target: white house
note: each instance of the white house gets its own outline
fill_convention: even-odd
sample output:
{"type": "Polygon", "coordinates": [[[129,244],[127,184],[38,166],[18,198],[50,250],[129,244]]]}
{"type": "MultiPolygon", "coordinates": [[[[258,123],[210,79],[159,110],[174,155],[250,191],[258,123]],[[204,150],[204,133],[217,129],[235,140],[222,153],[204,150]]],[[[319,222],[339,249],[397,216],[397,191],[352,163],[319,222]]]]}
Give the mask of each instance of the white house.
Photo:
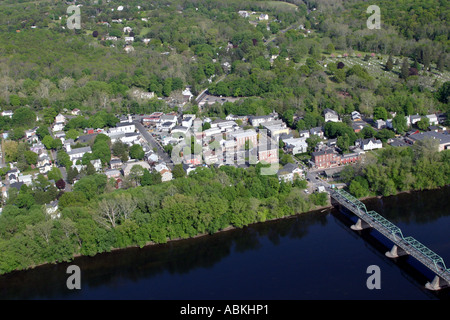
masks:
{"type": "Polygon", "coordinates": [[[13,111],[9,110],[6,110],[1,113],[2,116],[12,118],[13,114],[13,111]]]}
{"type": "Polygon", "coordinates": [[[371,139],[358,139],[355,143],[355,145],[359,147],[363,150],[366,151],[378,149],[382,148],[382,144],[381,140],[378,140],[374,138],[369,138],[371,139]]]}
{"type": "Polygon", "coordinates": [[[434,114],[429,114],[431,115],[426,115],[427,119],[428,118],[430,125],[437,125],[438,123],[438,119],[436,115],[434,114]]]}
{"type": "Polygon", "coordinates": [[[69,152],[67,152],[71,161],[77,160],[82,158],[85,153],[91,153],[92,151],[90,147],[88,146],[89,147],[85,147],[74,149],[73,149],[69,152]]]}
{"type": "Polygon", "coordinates": [[[64,123],[66,120],[65,116],[61,114],[58,114],[55,118],[55,123],[64,123]]]}
{"type": "Polygon", "coordinates": [[[263,14],[263,13],[259,16],[259,20],[261,21],[264,20],[268,20],[269,18],[268,14],[263,14]]]}
{"type": "Polygon", "coordinates": [[[277,174],[279,181],[289,182],[293,182],[295,178],[303,178],[303,170],[298,167],[297,165],[290,163],[289,163],[279,170],[277,174]]]}
{"type": "Polygon", "coordinates": [[[165,164],[166,163],[159,163],[161,164],[156,165],[154,169],[161,175],[161,181],[164,182],[172,180],[172,174],[170,170],[165,164]]]}
{"type": "Polygon", "coordinates": [[[134,123],[125,122],[123,123],[118,123],[115,128],[111,128],[109,129],[109,133],[115,133],[119,132],[128,133],[132,133],[136,131],[136,128],[134,123]]]}
{"type": "Polygon", "coordinates": [[[362,120],[361,115],[358,111],[354,111],[351,113],[351,117],[353,121],[360,120],[362,120]]]}
{"type": "Polygon", "coordinates": [[[419,115],[417,114],[415,115],[411,115],[410,118],[410,122],[411,124],[415,124],[421,120],[423,118],[419,115]]]}
{"type": "Polygon", "coordinates": [[[377,129],[381,129],[386,128],[386,121],[382,120],[383,119],[379,119],[375,121],[375,124],[377,129]]]}
{"type": "Polygon", "coordinates": [[[96,160],[91,160],[90,162],[98,173],[99,172],[102,170],[102,164],[100,159],[94,159],[96,160]]]}
{"type": "Polygon", "coordinates": [[[291,138],[289,139],[285,139],[282,141],[286,144],[285,145],[286,150],[288,150],[293,154],[299,154],[307,152],[308,145],[305,138],[291,138]]]}
{"type": "Polygon", "coordinates": [[[339,116],[337,112],[331,109],[327,108],[324,110],[324,114],[325,122],[330,122],[328,121],[335,122],[339,122],[339,116]]]}

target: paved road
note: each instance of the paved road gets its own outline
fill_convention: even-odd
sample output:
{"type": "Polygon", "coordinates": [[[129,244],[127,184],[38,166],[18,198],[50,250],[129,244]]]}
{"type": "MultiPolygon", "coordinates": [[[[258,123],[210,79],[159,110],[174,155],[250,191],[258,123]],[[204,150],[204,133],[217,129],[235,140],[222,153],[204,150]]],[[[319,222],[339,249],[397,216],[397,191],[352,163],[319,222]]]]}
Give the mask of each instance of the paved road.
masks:
{"type": "Polygon", "coordinates": [[[165,152],[163,148],[150,133],[148,133],[146,129],[139,121],[140,120],[134,120],[134,124],[141,134],[146,140],[151,148],[154,149],[156,148],[158,157],[163,160],[166,164],[167,166],[172,167],[173,167],[173,163],[171,159],[167,153],[165,152]]]}

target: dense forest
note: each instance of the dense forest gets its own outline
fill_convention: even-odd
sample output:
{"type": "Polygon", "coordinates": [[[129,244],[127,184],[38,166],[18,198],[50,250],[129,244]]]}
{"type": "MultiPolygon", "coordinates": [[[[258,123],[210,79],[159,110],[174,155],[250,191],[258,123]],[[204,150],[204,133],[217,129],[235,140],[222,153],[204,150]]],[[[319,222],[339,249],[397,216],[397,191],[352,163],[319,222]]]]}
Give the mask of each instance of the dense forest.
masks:
{"type": "MultiPolygon", "coordinates": [[[[135,168],[136,174],[132,174],[135,184],[124,190],[117,191],[105,175],[97,174],[87,175],[75,184],[73,191],[62,194],[59,199],[61,214],[60,219],[52,219],[43,212],[42,205],[33,202],[33,188],[21,190],[20,195],[9,199],[0,216],[0,274],[37,265],[42,263],[68,261],[76,254],[91,255],[133,245],[142,246],[152,243],[164,243],[170,240],[192,237],[201,234],[213,233],[231,226],[238,227],[308,211],[316,207],[325,205],[328,201],[325,192],[308,197],[303,191],[306,186],[305,181],[296,180],[293,185],[279,182],[276,176],[260,175],[261,165],[247,169],[243,169],[224,166],[218,169],[210,168],[198,169],[188,177],[180,177],[169,182],[162,183],[151,177],[148,171],[143,175],[138,174],[139,168],[135,168]]],[[[46,187],[36,181],[36,189],[46,187]]]]}

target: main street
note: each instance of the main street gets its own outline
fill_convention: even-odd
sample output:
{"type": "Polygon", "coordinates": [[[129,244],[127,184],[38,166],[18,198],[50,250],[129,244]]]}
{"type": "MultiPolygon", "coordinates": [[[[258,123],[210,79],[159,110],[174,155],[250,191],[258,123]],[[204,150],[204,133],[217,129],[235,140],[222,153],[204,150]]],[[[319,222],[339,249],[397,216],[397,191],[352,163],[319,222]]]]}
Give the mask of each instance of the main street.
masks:
{"type": "Polygon", "coordinates": [[[173,168],[173,163],[171,159],[167,153],[164,150],[160,143],[158,143],[154,137],[149,133],[148,132],[145,127],[141,124],[139,119],[135,119],[134,123],[136,127],[139,131],[141,135],[145,138],[149,145],[153,150],[156,150],[156,152],[159,158],[163,160],[169,168],[173,168]]]}

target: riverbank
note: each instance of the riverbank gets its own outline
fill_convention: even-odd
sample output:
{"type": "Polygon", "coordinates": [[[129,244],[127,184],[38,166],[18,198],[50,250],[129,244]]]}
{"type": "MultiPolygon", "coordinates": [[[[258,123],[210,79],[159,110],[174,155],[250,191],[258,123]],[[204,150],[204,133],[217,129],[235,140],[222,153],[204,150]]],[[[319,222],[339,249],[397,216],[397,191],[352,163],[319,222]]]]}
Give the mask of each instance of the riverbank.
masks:
{"type": "MultiPolygon", "coordinates": [[[[70,262],[77,258],[84,257],[97,257],[103,253],[114,252],[118,252],[129,249],[136,248],[143,248],[171,243],[175,243],[184,240],[196,239],[198,238],[238,229],[243,229],[246,227],[250,227],[267,222],[273,222],[298,217],[296,216],[317,212],[323,212],[332,208],[331,203],[328,198],[328,204],[321,206],[315,206],[307,211],[281,217],[271,219],[267,219],[263,221],[255,221],[243,227],[237,227],[230,225],[213,233],[201,233],[191,237],[182,237],[170,239],[169,238],[164,242],[159,243],[150,241],[141,246],[137,245],[131,245],[123,247],[113,247],[107,250],[91,255],[75,254],[69,259],[63,261],[51,262],[47,262],[30,266],[30,267],[22,269],[17,269],[10,272],[17,272],[29,270],[46,265],[57,265],[57,264],[70,262]]],[[[378,195],[376,196],[368,196],[358,200],[363,201],[374,199],[388,198],[397,196],[403,194],[410,194],[414,192],[420,192],[426,190],[409,190],[398,192],[394,195],[386,197],[378,195]]]]}

